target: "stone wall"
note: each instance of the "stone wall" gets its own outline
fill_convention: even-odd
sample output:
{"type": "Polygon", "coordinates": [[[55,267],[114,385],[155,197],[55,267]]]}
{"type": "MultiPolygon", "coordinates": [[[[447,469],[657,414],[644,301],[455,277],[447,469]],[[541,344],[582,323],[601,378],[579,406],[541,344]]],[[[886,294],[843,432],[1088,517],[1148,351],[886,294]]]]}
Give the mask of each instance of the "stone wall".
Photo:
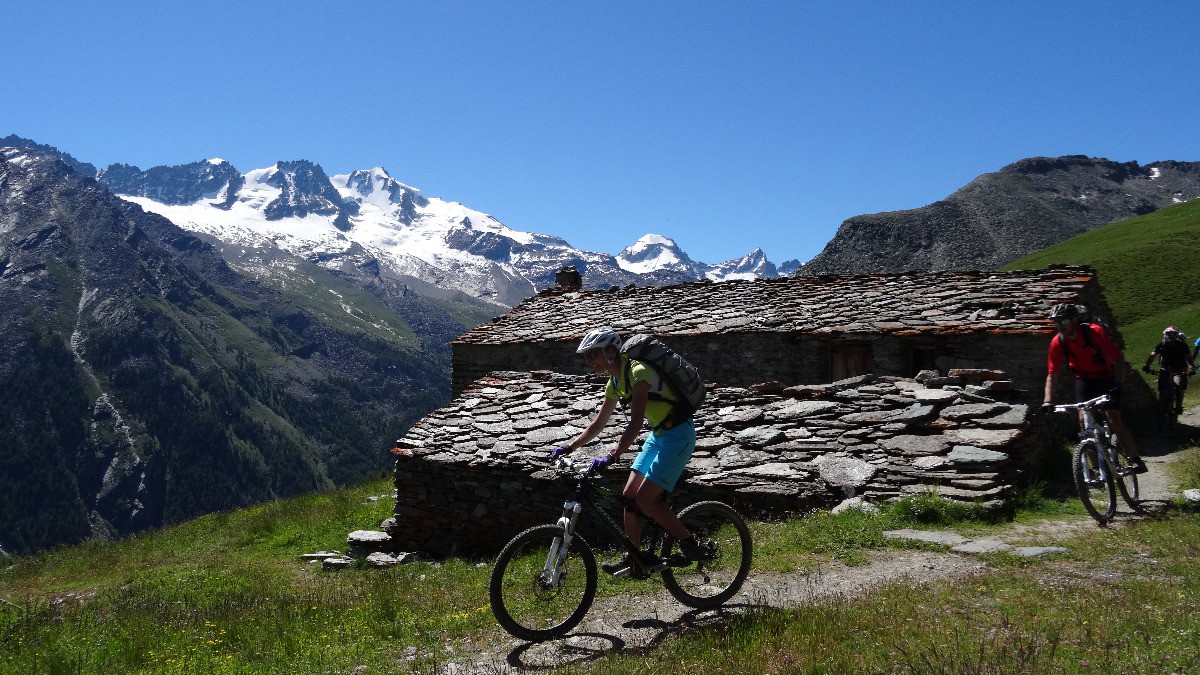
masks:
{"type": "MultiPolygon", "coordinates": [[[[1004,369],[1018,390],[1040,403],[1046,376],[1046,362],[1050,334],[956,334],[905,336],[869,333],[834,340],[823,337],[784,333],[721,333],[707,335],[675,335],[662,339],[696,365],[706,382],[722,386],[745,387],[768,380],[801,384],[820,384],[832,381],[832,351],[839,345],[868,345],[872,359],[869,372],[882,376],[913,377],[923,368],[916,354],[934,355],[935,368],[943,374],[955,369],[1004,369]]],[[[564,374],[587,375],[585,364],[575,351],[576,342],[533,341],[520,343],[496,344],[457,343],[453,345],[453,393],[459,394],[474,381],[494,371],[511,369],[515,363],[528,370],[548,370],[564,374]]],[[[1131,419],[1153,414],[1154,395],[1141,379],[1126,365],[1126,391],[1124,409],[1131,419]]],[[[1057,400],[1070,401],[1073,394],[1064,387],[1057,400]]]]}
{"type": "MultiPolygon", "coordinates": [[[[950,498],[1003,508],[1015,481],[1038,463],[1049,432],[1042,415],[1011,391],[1008,376],[992,371],[969,371],[917,379],[867,375],[824,385],[738,387],[713,387],[697,420],[698,442],[678,504],[712,498],[730,502],[747,513],[800,513],[836,505],[851,495],[881,501],[929,491],[950,498]]],[[[401,549],[425,551],[435,555],[493,553],[518,532],[530,526],[555,521],[571,488],[548,469],[548,450],[578,434],[600,402],[601,382],[595,378],[540,372],[495,372],[479,380],[448,406],[422,419],[397,444],[395,519],[386,529],[401,549]]],[[[614,419],[600,439],[574,457],[582,462],[612,447],[623,425],[614,419]]],[[[632,451],[605,478],[616,490],[624,483],[632,451]]]]}

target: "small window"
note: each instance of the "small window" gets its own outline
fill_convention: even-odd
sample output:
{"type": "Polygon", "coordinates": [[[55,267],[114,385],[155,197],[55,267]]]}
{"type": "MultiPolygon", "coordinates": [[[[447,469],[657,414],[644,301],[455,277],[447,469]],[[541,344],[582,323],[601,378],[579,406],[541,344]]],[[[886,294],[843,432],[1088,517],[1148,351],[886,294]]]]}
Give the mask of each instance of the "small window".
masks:
{"type": "Polygon", "coordinates": [[[936,363],[938,354],[937,350],[931,347],[914,347],[912,350],[912,361],[910,377],[917,375],[921,370],[938,370],[936,363]]]}

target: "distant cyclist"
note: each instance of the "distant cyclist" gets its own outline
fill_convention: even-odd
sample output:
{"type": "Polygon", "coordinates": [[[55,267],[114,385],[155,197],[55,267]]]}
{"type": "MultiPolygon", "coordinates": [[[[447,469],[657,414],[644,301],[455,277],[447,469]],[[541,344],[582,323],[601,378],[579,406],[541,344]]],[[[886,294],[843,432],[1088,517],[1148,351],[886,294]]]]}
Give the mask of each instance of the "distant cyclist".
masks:
{"type": "Polygon", "coordinates": [[[1094,323],[1081,323],[1082,314],[1079,307],[1073,304],[1058,304],[1051,310],[1051,317],[1058,330],[1051,340],[1048,356],[1048,372],[1044,393],[1044,405],[1051,405],[1059,374],[1067,367],[1074,375],[1075,400],[1079,403],[1108,393],[1112,401],[1104,410],[1111,429],[1117,436],[1127,455],[1134,464],[1138,473],[1144,473],[1147,469],[1121,416],[1120,409],[1121,388],[1118,382],[1120,371],[1118,367],[1124,360],[1120,350],[1101,326],[1094,323]]]}
{"type": "Polygon", "coordinates": [[[1175,415],[1182,414],[1184,394],[1187,387],[1187,376],[1195,374],[1194,354],[1190,354],[1186,338],[1176,326],[1172,325],[1164,328],[1162,340],[1151,350],[1142,370],[1149,373],[1153,362],[1157,357],[1160,361],[1158,388],[1160,392],[1170,389],[1175,390],[1175,415]]]}
{"type": "MultiPolygon", "coordinates": [[[[620,351],[622,340],[612,328],[599,328],[587,333],[576,350],[592,369],[609,377],[602,402],[595,416],[584,430],[566,446],[556,448],[551,452],[555,456],[581,448],[598,435],[606,425],[619,401],[628,401],[629,420],[614,450],[593,460],[593,470],[600,470],[619,458],[636,440],[642,432],[644,421],[652,428],[633,464],[621,498],[625,504],[624,525],[628,539],[640,546],[642,535],[642,521],[637,510],[651,517],[678,541],[684,558],[696,561],[701,554],[693,536],[675,514],[660,498],[663,492],[673,490],[695,448],[696,435],[694,422],[690,417],[676,425],[670,422],[674,395],[652,368],[635,359],[625,368],[628,356],[620,351]]],[[[618,575],[632,565],[628,553],[618,561],[602,563],[601,567],[608,573],[618,575]]],[[[668,562],[646,558],[641,562],[651,571],[665,567],[668,562]]]]}

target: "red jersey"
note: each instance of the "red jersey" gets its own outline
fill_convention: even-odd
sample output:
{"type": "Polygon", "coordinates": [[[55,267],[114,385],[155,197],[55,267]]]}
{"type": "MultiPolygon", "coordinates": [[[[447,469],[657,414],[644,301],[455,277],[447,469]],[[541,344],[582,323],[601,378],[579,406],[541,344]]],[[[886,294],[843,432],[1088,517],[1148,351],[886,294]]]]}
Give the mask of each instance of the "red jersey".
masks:
{"type": "Polygon", "coordinates": [[[1110,377],[1114,376],[1114,365],[1123,359],[1121,352],[1112,340],[1099,325],[1088,323],[1079,325],[1073,339],[1066,341],[1066,349],[1063,348],[1063,337],[1061,333],[1055,335],[1051,340],[1048,357],[1048,372],[1052,374],[1060,371],[1064,364],[1070,368],[1078,378],[1091,379],[1110,377]],[[1090,332],[1091,343],[1082,335],[1085,330],[1090,332]],[[1102,363],[1097,363],[1094,356],[1098,351],[1102,363]]]}

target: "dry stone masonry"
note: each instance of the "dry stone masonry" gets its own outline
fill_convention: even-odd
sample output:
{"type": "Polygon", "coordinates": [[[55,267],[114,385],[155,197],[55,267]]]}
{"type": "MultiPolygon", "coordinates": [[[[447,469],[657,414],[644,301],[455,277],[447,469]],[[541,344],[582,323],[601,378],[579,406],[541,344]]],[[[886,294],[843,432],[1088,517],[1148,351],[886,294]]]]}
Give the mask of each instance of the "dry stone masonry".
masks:
{"type": "MultiPolygon", "coordinates": [[[[866,375],[824,385],[784,386],[775,382],[748,388],[714,387],[697,418],[698,440],[685,484],[679,491],[681,504],[711,498],[728,501],[748,512],[801,513],[834,506],[850,497],[880,502],[923,492],[1002,507],[1014,480],[1035,461],[1045,432],[1004,374],[991,371],[955,371],[944,377],[926,372],[921,379],[866,375]]],[[[600,402],[602,383],[593,378],[540,371],[530,373],[509,371],[483,377],[449,405],[419,421],[397,445],[395,517],[385,527],[395,550],[419,550],[434,554],[494,552],[523,528],[555,519],[570,488],[548,469],[548,451],[579,433],[600,402]]],[[[613,420],[600,440],[575,455],[582,462],[614,445],[622,425],[613,420]]],[[[607,476],[615,489],[624,483],[631,452],[607,476]]]]}
{"type": "MultiPolygon", "coordinates": [[[[1003,368],[1020,388],[1039,394],[1045,375],[1046,350],[1054,329],[1048,317],[1050,306],[1063,302],[1085,304],[1112,325],[1111,315],[1091,268],[1062,266],[1047,269],[1006,272],[953,272],[820,276],[589,291],[550,289],[524,302],[505,315],[471,330],[454,341],[452,385],[455,394],[492,371],[520,369],[587,375],[586,366],[574,352],[580,338],[591,328],[608,324],[623,335],[652,332],[688,358],[708,382],[743,388],[765,380],[810,384],[825,383],[863,373],[912,377],[922,370],[1003,368]]],[[[1150,390],[1126,393],[1130,407],[1150,405],[1150,390]]]]}

